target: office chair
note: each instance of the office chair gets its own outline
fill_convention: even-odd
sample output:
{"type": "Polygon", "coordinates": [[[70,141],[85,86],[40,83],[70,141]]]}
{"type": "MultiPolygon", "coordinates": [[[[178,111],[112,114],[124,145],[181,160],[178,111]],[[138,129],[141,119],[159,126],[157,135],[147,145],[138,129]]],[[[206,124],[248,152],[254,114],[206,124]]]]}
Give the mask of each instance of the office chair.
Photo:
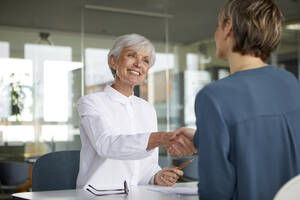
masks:
{"type": "Polygon", "coordinates": [[[298,175],[296,176],[290,180],[280,188],[280,189],[277,193],[274,198],[274,200],[299,200],[300,198],[300,175],[298,175]]]}
{"type": "Polygon", "coordinates": [[[15,190],[19,188],[23,185],[26,184],[29,178],[29,164],[24,162],[0,161],[0,189],[2,193],[6,191],[11,191],[15,190]]]}
{"type": "Polygon", "coordinates": [[[80,151],[62,151],[49,153],[42,156],[37,160],[33,167],[32,176],[32,191],[42,191],[55,190],[72,189],[76,189],[76,181],[79,169],[80,151]]]}

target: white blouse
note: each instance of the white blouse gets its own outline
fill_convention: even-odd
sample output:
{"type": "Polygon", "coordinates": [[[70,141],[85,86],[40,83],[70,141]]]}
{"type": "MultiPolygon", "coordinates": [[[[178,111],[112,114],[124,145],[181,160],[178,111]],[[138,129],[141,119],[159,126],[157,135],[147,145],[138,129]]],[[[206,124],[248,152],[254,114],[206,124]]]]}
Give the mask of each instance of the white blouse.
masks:
{"type": "Polygon", "coordinates": [[[153,176],[161,169],[158,164],[158,147],[150,151],[146,150],[150,134],[157,131],[157,122],[156,113],[152,105],[146,101],[133,95],[128,98],[108,85],[103,92],[94,93],[80,98],[78,102],[78,110],[80,117],[80,134],[82,145],[80,156],[80,167],[77,179],[77,188],[86,188],[89,184],[97,188],[103,188],[122,187],[125,179],[129,185],[146,184],[153,183],[153,176]]]}

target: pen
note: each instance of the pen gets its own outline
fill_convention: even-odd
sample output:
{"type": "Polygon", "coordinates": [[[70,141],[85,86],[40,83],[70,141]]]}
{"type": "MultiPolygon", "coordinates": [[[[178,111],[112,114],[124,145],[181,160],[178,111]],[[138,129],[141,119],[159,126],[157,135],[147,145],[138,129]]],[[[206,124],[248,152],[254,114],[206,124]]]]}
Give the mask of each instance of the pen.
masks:
{"type": "Polygon", "coordinates": [[[192,162],[195,158],[192,159],[187,161],[178,167],[176,168],[180,170],[182,169],[192,162]]]}

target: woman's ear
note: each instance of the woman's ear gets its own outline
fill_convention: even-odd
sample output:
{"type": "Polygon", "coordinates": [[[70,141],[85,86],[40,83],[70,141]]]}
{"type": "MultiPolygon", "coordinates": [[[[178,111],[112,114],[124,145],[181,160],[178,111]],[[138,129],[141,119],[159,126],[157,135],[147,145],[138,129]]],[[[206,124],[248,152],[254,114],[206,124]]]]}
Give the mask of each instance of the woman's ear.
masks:
{"type": "Polygon", "coordinates": [[[116,57],[112,55],[109,57],[109,65],[112,69],[116,70],[118,68],[116,67],[117,65],[116,57]]]}

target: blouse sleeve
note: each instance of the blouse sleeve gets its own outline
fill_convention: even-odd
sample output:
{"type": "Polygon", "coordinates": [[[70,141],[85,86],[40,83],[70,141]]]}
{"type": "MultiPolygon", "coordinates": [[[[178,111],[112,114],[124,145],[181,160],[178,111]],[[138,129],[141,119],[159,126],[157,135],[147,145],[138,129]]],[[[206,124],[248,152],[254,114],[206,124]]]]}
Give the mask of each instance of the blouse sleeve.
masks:
{"type": "MultiPolygon", "coordinates": [[[[159,148],[155,148],[153,151],[153,153],[149,159],[150,159],[150,161],[146,163],[148,164],[144,166],[143,176],[139,183],[139,185],[154,184],[154,176],[155,176],[157,172],[161,170],[161,168],[158,163],[159,163],[159,148]]],[[[154,115],[155,121],[153,125],[154,129],[155,127],[154,131],[157,131],[157,117],[155,112],[154,110],[154,115]]]]}
{"type": "Polygon", "coordinates": [[[93,147],[99,156],[113,159],[126,160],[136,160],[144,158],[149,156],[153,152],[146,150],[151,132],[147,133],[143,133],[132,135],[126,133],[119,135],[112,135],[111,127],[106,123],[104,118],[89,104],[85,102],[79,101],[78,106],[78,110],[80,117],[80,126],[82,130],[88,137],[93,147]]]}

